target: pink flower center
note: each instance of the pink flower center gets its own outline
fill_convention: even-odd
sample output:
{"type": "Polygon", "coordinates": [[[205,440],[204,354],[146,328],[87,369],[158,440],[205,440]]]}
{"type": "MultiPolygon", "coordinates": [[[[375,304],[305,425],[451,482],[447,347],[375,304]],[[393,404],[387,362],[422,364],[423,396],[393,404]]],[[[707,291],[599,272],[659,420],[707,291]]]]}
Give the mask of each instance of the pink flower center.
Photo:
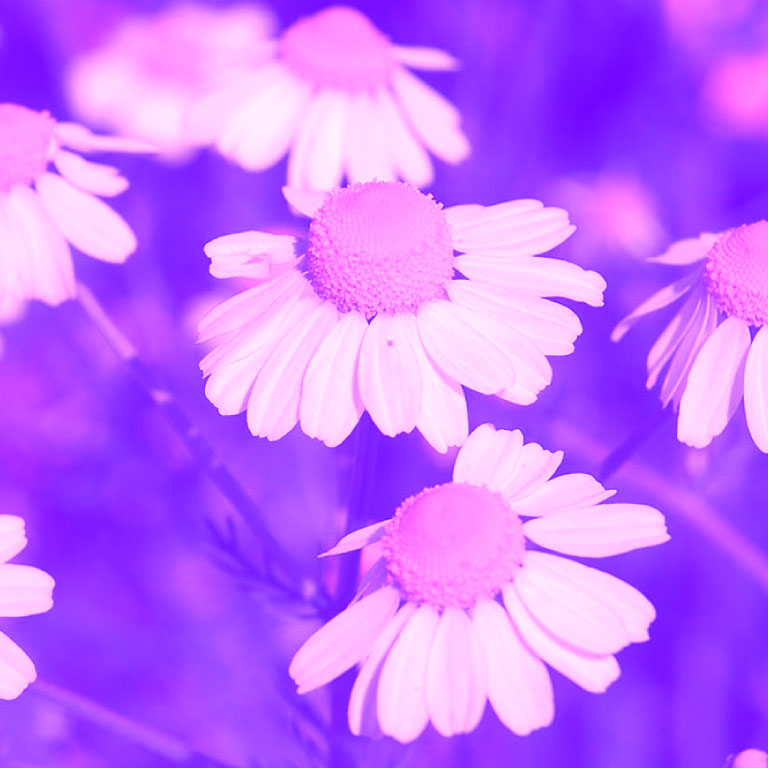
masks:
{"type": "Polygon", "coordinates": [[[375,28],[366,16],[354,9],[342,6],[335,6],[308,17],[301,19],[288,28],[282,36],[280,43],[281,56],[286,65],[298,76],[319,86],[355,91],[375,88],[387,83],[395,64],[391,46],[387,38],[375,28]]]}
{"type": "Polygon", "coordinates": [[[387,527],[382,541],[386,568],[391,578],[409,600],[439,607],[451,606],[470,608],[482,597],[493,598],[504,584],[512,580],[521,563],[525,547],[521,521],[499,494],[488,489],[467,484],[448,483],[428,489],[405,501],[387,527]]]}
{"type": "Polygon", "coordinates": [[[49,157],[49,152],[56,124],[47,112],[37,112],[16,104],[2,103],[0,107],[0,191],[8,191],[13,185],[28,185],[46,169],[49,157]]]}
{"type": "Polygon", "coordinates": [[[706,287],[724,313],[744,320],[752,325],[760,326],[768,323],[768,221],[763,220],[752,224],[745,224],[727,232],[716,242],[707,255],[704,276],[706,287]]]}
{"type": "Polygon", "coordinates": [[[343,312],[357,310],[369,317],[381,312],[413,311],[422,303],[443,293],[445,284],[453,277],[453,252],[450,231],[442,208],[433,198],[402,182],[369,182],[355,184],[331,193],[317,212],[310,229],[306,262],[308,277],[318,296],[331,301],[343,312]]]}

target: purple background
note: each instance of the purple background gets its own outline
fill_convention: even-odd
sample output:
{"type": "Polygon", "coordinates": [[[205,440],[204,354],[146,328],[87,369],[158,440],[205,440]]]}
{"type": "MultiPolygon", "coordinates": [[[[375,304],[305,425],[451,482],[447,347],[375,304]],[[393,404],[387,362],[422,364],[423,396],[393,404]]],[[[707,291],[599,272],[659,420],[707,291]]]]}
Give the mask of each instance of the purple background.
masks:
{"type": "MultiPolygon", "coordinates": [[[[352,676],[299,700],[285,671],[292,654],[317,624],[310,611],[265,588],[251,564],[260,549],[246,526],[238,526],[241,558],[215,538],[232,509],[141,386],[132,378],[74,302],[54,310],[35,303],[19,323],[2,330],[6,350],[0,362],[0,512],[25,516],[31,544],[17,561],[38,565],[56,577],[55,607],[49,614],[0,623],[34,658],[42,681],[13,702],[0,702],[0,765],[12,768],[160,768],[173,765],[282,766],[571,766],[575,768],[720,767],[729,753],[751,746],[768,747],[768,545],[768,460],[751,444],[742,412],[708,450],[696,451],[676,443],[673,419],[661,419],[658,398],[644,389],[644,357],[664,319],[649,320],[616,346],[607,340],[611,327],[641,299],[678,273],[640,263],[642,243],[630,254],[606,223],[623,205],[609,195],[585,204],[598,179],[616,174],[644,187],[658,215],[658,243],[763,218],[767,201],[768,147],[765,138],[732,136],[708,118],[700,96],[708,68],[732,51],[761,49],[768,19],[757,5],[738,19],[674,31],[661,5],[649,0],[395,0],[355,4],[396,42],[442,46],[464,62],[458,73],[425,76],[460,107],[474,152],[458,168],[438,164],[434,193],[445,205],[535,197],[569,207],[579,231],[554,254],[600,270],[609,281],[604,309],[576,307],[586,328],[573,356],[554,360],[555,379],[534,406],[523,408],[469,394],[470,423],[522,428],[527,440],[567,450],[563,470],[595,472],[614,447],[645,430],[650,432],[633,459],[610,480],[620,500],[655,504],[667,514],[672,542],[598,564],[642,589],[659,608],[651,642],[619,653],[623,675],[606,694],[595,697],[554,673],[557,715],[552,727],[520,739],[502,727],[489,707],[476,733],[446,741],[430,729],[412,746],[350,738],[343,714],[352,676]],[[176,740],[157,749],[140,724],[176,740]],[[108,708],[92,710],[70,703],[72,693],[108,708]],[[202,754],[171,756],[176,742],[202,754]]],[[[353,566],[317,562],[314,556],[342,534],[346,504],[358,524],[388,517],[404,497],[450,477],[452,458],[435,455],[417,434],[378,440],[366,419],[344,446],[330,450],[296,430],[276,444],[250,437],[243,416],[221,418],[204,397],[194,330],[202,308],[238,289],[209,276],[202,245],[219,234],[261,228],[303,229],[279,195],[286,164],[251,175],[206,151],[181,168],[142,158],[116,158],[133,187],[113,203],[136,229],[140,248],[123,268],[76,256],[77,275],[87,284],[252,497],[277,538],[290,550],[308,582],[330,590],[353,566]]],[[[157,9],[161,3],[86,0],[0,0],[0,97],[70,119],[60,77],[67,58],[88,47],[125,11],[157,9]]],[[[282,2],[274,8],[282,26],[323,5],[310,2],[282,2]]]]}

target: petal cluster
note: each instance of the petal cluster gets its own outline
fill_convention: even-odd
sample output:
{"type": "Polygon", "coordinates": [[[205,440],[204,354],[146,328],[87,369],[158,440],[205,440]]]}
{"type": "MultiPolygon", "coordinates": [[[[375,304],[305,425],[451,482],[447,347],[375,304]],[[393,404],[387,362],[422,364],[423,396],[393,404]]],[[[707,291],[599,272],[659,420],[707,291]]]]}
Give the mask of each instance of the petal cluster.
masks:
{"type": "MultiPolygon", "coordinates": [[[[548,665],[590,692],[603,692],[620,674],[614,654],[628,644],[648,640],[648,627],[656,615],[653,606],[638,590],[613,576],[560,555],[602,557],[662,543],[669,539],[662,514],[646,505],[602,503],[612,495],[588,474],[553,476],[563,456],[524,442],[520,431],[497,430],[486,424],[476,429],[458,453],[452,481],[475,485],[501,494],[514,514],[529,518],[522,527],[528,543],[521,566],[512,579],[499,585],[497,599],[483,596],[469,609],[409,601],[385,571],[371,577],[351,605],[308,639],[295,656],[288,670],[302,693],[321,687],[357,664],[360,668],[349,701],[349,725],[354,734],[382,732],[405,743],[418,737],[430,721],[443,736],[469,732],[478,725],[488,700],[502,723],[520,736],[550,724],[554,715],[554,700],[548,665]],[[561,553],[556,555],[533,548],[532,544],[561,553]]],[[[383,538],[390,520],[346,535],[327,555],[353,551],[383,538]]]]}
{"type": "MultiPolygon", "coordinates": [[[[371,318],[356,310],[341,312],[331,301],[320,298],[305,275],[301,261],[304,246],[293,238],[253,232],[221,237],[207,245],[212,274],[256,278],[262,282],[216,307],[200,323],[200,338],[216,345],[200,364],[208,380],[205,393],[223,415],[247,411],[250,432],[273,440],[282,437],[299,421],[304,432],[334,447],[346,438],[366,410],[382,433],[390,436],[417,428],[437,451],[463,443],[469,430],[463,386],[519,404],[531,404],[551,380],[552,370],[546,356],[569,354],[582,327],[577,314],[550,299],[557,296],[600,306],[605,283],[602,276],[562,260],[539,256],[567,238],[573,231],[566,212],[529,199],[492,206],[468,205],[444,209],[455,252],[453,278],[445,282],[443,296],[424,302],[411,311],[377,314],[371,318]]],[[[325,196],[288,192],[290,203],[309,215],[314,215],[325,196]]]]}
{"type": "Polygon", "coordinates": [[[433,179],[433,167],[428,151],[445,161],[457,164],[469,154],[469,145],[461,129],[459,112],[448,100],[411,73],[408,69],[449,70],[457,66],[456,60],[439,50],[417,47],[402,47],[390,44],[362,13],[350,8],[333,7],[298,22],[284,33],[271,58],[238,74],[229,85],[214,90],[195,112],[195,131],[215,145],[222,154],[248,170],[266,170],[288,153],[288,183],[291,187],[327,190],[339,186],[345,176],[350,182],[401,178],[421,188],[433,179]],[[369,44],[360,46],[363,37],[369,44]]]}
{"type": "Polygon", "coordinates": [[[722,297],[712,288],[711,269],[708,260],[728,234],[703,233],[699,237],[682,240],[672,245],[665,253],[650,261],[670,265],[691,267],[685,275],[651,296],[620,323],[611,336],[617,342],[639,319],[680,301],[680,306],[651,348],[647,357],[648,389],[661,380],[660,397],[664,407],[670,403],[679,410],[677,432],[680,441],[697,448],[705,447],[723,431],[743,401],[749,430],[756,445],[762,452],[768,452],[768,327],[761,325],[754,332],[749,319],[725,312],[722,297]]]}
{"type": "MultiPolygon", "coordinates": [[[[0,515],[0,616],[5,617],[27,616],[48,611],[52,606],[53,579],[40,569],[24,565],[12,564],[8,562],[24,548],[27,542],[24,530],[24,522],[21,518],[10,515],[0,515]]],[[[0,699],[15,699],[36,677],[35,667],[27,655],[5,634],[0,633],[0,699]]]]}

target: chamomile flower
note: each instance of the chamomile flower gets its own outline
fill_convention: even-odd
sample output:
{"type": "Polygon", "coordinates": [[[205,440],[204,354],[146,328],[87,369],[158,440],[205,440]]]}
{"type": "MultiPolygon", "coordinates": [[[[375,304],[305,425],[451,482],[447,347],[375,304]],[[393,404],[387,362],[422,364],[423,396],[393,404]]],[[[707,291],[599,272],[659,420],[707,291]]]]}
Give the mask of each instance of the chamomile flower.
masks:
{"type": "Polygon", "coordinates": [[[532,200],[518,200],[488,207],[467,204],[444,209],[435,200],[403,182],[367,182],[326,193],[285,191],[291,205],[313,219],[305,245],[292,237],[249,232],[220,237],[206,245],[213,276],[251,278],[261,282],[213,309],[200,323],[201,341],[215,340],[216,346],[200,363],[208,381],[205,393],[223,415],[246,411],[251,433],[274,440],[284,436],[299,420],[305,433],[335,447],[346,438],[366,410],[383,434],[391,436],[417,428],[439,452],[465,441],[467,434],[467,409],[462,386],[520,404],[532,404],[553,375],[546,355],[569,355],[582,328],[575,312],[545,297],[559,296],[600,306],[605,283],[601,276],[565,261],[539,256],[565,240],[573,231],[566,212],[532,200]]]}
{"type": "Polygon", "coordinates": [[[450,102],[410,72],[410,68],[439,71],[456,69],[457,62],[446,53],[431,48],[394,46],[359,10],[336,5],[293,23],[274,44],[271,58],[234,78],[229,86],[214,90],[197,111],[194,130],[211,141],[223,155],[249,170],[266,170],[288,153],[288,185],[296,188],[329,189],[339,186],[344,175],[350,182],[401,178],[419,187],[429,184],[434,174],[428,150],[444,161],[457,164],[469,154],[469,145],[459,126],[461,116],[450,102]]]}
{"type": "Polygon", "coordinates": [[[116,26],[100,46],[74,59],[66,71],[65,83],[69,100],[76,115],[86,123],[149,142],[160,150],[164,157],[183,159],[195,146],[187,122],[191,111],[205,92],[216,85],[221,78],[270,55],[270,47],[267,42],[274,28],[271,14],[257,5],[238,5],[225,8],[214,8],[196,3],[178,2],[148,16],[130,16],[116,26]]]}
{"type": "Polygon", "coordinates": [[[121,152],[148,151],[145,145],[125,139],[97,136],[80,125],[56,121],[46,112],[39,112],[14,104],[0,104],[0,319],[15,314],[25,301],[35,298],[53,305],[75,296],[75,282],[70,244],[87,255],[107,262],[122,263],[136,248],[136,238],[127,223],[95,195],[114,196],[128,188],[128,182],[115,168],[86,160],[75,152],[121,152]],[[59,174],[47,170],[52,162],[59,174]]]}
{"type": "Polygon", "coordinates": [[[647,355],[648,387],[653,387],[664,372],[660,394],[664,407],[671,403],[679,410],[677,432],[679,441],[698,448],[704,447],[723,431],[743,399],[748,427],[757,448],[768,453],[768,285],[768,221],[738,226],[721,234],[708,233],[676,242],[662,255],[651,260],[663,264],[691,267],[685,275],[650,297],[616,327],[611,337],[617,342],[637,320],[679,300],[681,305],[647,355]]]}
{"type": "Polygon", "coordinates": [[[579,557],[604,557],[662,543],[668,539],[663,516],[654,508],[636,504],[602,504],[612,494],[586,473],[552,477],[563,456],[524,442],[520,431],[497,430],[488,423],[475,429],[457,455],[452,482],[427,489],[403,502],[393,518],[350,533],[325,555],[342,554],[380,541],[382,557],[371,567],[353,603],[310,637],[297,652],[288,669],[301,694],[319,688],[359,663],[348,706],[349,727],[354,734],[381,732],[407,743],[421,734],[429,721],[444,736],[470,732],[478,725],[488,699],[500,720],[515,733],[522,736],[552,723],[554,703],[548,664],[589,692],[603,692],[621,674],[614,654],[631,643],[645,641],[656,611],[638,590],[607,573],[539,548],[579,557]]]}
{"type": "MultiPolygon", "coordinates": [[[[0,515],[0,617],[14,617],[25,616],[47,612],[52,606],[52,591],[55,583],[48,574],[35,567],[7,563],[27,545],[24,529],[24,520],[12,515],[0,515]]],[[[15,699],[36,677],[35,667],[27,655],[5,634],[0,633],[0,699],[15,699]]]]}

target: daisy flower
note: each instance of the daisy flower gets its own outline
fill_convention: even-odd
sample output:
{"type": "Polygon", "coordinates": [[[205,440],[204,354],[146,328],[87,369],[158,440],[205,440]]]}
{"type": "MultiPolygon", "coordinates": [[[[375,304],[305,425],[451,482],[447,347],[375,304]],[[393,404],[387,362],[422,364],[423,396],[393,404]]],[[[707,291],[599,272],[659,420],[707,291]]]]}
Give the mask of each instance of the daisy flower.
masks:
{"type": "MultiPolygon", "coordinates": [[[[47,574],[36,567],[7,563],[27,545],[24,529],[24,520],[12,515],[0,515],[0,617],[17,617],[47,612],[52,606],[52,592],[55,581],[47,574]]],[[[0,632],[0,699],[15,699],[36,677],[35,667],[27,655],[11,640],[4,634],[0,632]]]]}
{"type": "Polygon", "coordinates": [[[726,768],[768,768],[768,753],[754,749],[748,749],[741,752],[727,762],[726,768]]]}
{"type": "Polygon", "coordinates": [[[431,198],[403,182],[368,182],[325,193],[285,190],[291,205],[312,219],[306,245],[292,237],[249,232],[220,237],[206,245],[213,276],[255,278],[261,282],[211,310],[200,323],[201,341],[215,339],[217,345],[201,362],[208,397],[224,415],[246,411],[251,433],[276,441],[300,421],[303,431],[333,447],[345,440],[366,409],[382,433],[391,436],[417,428],[439,452],[465,441],[467,434],[467,410],[462,385],[519,404],[531,404],[552,377],[547,355],[569,355],[582,328],[576,313],[544,297],[558,296],[601,306],[605,283],[600,275],[567,262],[538,256],[565,240],[573,231],[566,212],[529,199],[489,206],[462,205],[444,209],[431,198]]]}
{"type": "Polygon", "coordinates": [[[679,309],[647,354],[648,388],[653,387],[665,369],[660,395],[665,408],[670,402],[679,410],[677,432],[679,441],[698,448],[704,447],[723,431],[743,399],[748,427],[754,441],[761,451],[768,452],[768,327],[768,224],[768,220],[740,226],[720,234],[704,233],[698,237],[677,241],[663,255],[650,260],[664,264],[691,267],[684,276],[651,296],[617,326],[611,337],[617,342],[637,320],[680,300],[679,309]]]}
{"type": "Polygon", "coordinates": [[[289,671],[301,694],[319,688],[356,665],[361,664],[348,704],[349,727],[354,734],[382,732],[404,743],[418,738],[429,721],[444,736],[470,732],[480,723],[487,699],[504,725],[520,736],[551,724],[554,714],[553,690],[546,663],[589,692],[603,692],[621,674],[614,654],[631,643],[645,641],[656,612],[650,602],[634,588],[611,575],[532,545],[579,557],[604,557],[662,543],[668,539],[663,516],[655,508],[634,504],[601,504],[613,494],[587,474],[569,474],[552,478],[563,456],[524,442],[521,432],[478,426],[458,453],[451,482],[427,489],[403,502],[393,518],[348,534],[327,555],[346,553],[379,541],[383,555],[370,569],[353,604],[312,635],[294,656],[289,671]]]}
{"type": "Polygon", "coordinates": [[[273,25],[271,14],[259,6],[241,5],[220,9],[190,3],[177,3],[149,16],[129,17],[115,28],[101,46],[73,60],[66,74],[65,82],[72,109],[85,122],[101,126],[125,135],[144,140],[159,148],[164,156],[178,158],[188,153],[193,145],[186,123],[190,111],[202,94],[225,74],[247,64],[252,65],[271,53],[267,40],[272,33],[273,25]]]}
{"type": "Polygon", "coordinates": [[[114,168],[86,160],[75,152],[108,151],[147,151],[147,146],[125,139],[97,136],[78,124],[55,121],[47,112],[38,112],[16,104],[0,103],[0,317],[5,318],[14,314],[25,300],[36,299],[55,305],[75,296],[75,281],[69,244],[88,255],[108,262],[121,263],[135,250],[136,242],[133,232],[122,218],[94,195],[113,196],[125,190],[129,183],[114,168]],[[53,163],[59,175],[48,170],[49,163],[53,163]]]}
{"type": "Polygon", "coordinates": [[[408,68],[437,71],[455,69],[458,63],[446,53],[431,48],[394,46],[359,10],[336,5],[292,24],[274,44],[270,59],[233,79],[230,86],[213,93],[197,112],[196,130],[209,139],[223,155],[249,170],[266,170],[288,153],[288,185],[296,188],[329,189],[339,186],[345,174],[350,182],[401,178],[419,187],[429,184],[434,174],[428,150],[444,161],[457,164],[469,154],[469,145],[459,126],[461,116],[451,103],[411,73],[408,68]]]}

